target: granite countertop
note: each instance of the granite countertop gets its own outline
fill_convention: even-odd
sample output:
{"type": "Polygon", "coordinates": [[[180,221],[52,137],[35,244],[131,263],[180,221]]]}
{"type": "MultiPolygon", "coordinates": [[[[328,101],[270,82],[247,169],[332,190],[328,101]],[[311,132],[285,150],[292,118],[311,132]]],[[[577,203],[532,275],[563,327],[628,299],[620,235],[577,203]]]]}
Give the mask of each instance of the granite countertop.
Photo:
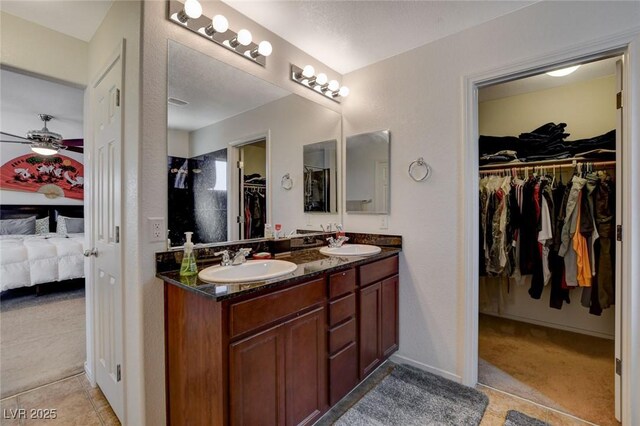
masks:
{"type": "MultiPolygon", "coordinates": [[[[230,299],[269,288],[274,288],[295,282],[313,278],[329,272],[337,271],[389,257],[398,254],[401,250],[397,248],[382,247],[382,251],[376,255],[366,256],[328,256],[321,254],[317,248],[293,251],[290,255],[277,258],[281,260],[286,260],[298,265],[297,269],[290,274],[270,280],[238,284],[220,284],[210,283],[200,280],[197,276],[189,277],[181,277],[178,271],[160,272],[155,275],[169,284],[178,286],[203,296],[213,298],[217,301],[221,301],[230,299]]],[[[210,264],[202,267],[213,266],[210,264]]]]}

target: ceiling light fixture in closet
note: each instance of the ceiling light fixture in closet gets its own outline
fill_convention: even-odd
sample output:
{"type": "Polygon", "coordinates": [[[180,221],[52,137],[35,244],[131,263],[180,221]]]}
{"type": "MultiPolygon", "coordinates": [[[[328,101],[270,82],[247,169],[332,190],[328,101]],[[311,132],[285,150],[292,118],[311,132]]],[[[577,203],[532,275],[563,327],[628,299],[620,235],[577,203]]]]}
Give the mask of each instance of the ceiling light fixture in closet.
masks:
{"type": "Polygon", "coordinates": [[[211,18],[202,14],[202,6],[198,0],[187,0],[183,3],[176,0],[170,0],[168,15],[169,20],[189,30],[250,60],[263,66],[266,66],[266,57],[270,56],[273,50],[271,43],[265,40],[258,43],[253,42],[253,37],[250,31],[246,29],[241,29],[236,33],[229,29],[229,23],[226,17],[218,14],[211,18]]]}
{"type": "Polygon", "coordinates": [[[548,75],[554,77],[563,77],[568,75],[576,71],[580,66],[581,65],[577,65],[575,66],[569,67],[549,72],[545,73],[548,75]]]}
{"type": "Polygon", "coordinates": [[[326,74],[322,73],[315,74],[315,70],[313,66],[307,64],[303,69],[291,63],[291,70],[290,75],[292,80],[329,98],[337,102],[348,96],[350,92],[348,86],[340,86],[340,83],[336,80],[329,80],[326,74]]]}

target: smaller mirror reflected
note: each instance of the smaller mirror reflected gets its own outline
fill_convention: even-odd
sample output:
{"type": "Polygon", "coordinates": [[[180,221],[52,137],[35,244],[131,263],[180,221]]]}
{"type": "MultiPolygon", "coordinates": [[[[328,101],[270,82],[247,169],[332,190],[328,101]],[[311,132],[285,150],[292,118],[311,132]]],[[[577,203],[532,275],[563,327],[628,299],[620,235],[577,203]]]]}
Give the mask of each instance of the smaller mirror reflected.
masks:
{"type": "Polygon", "coordinates": [[[346,166],[345,170],[346,188],[346,212],[351,213],[374,214],[388,214],[390,199],[390,179],[389,175],[390,155],[390,134],[388,130],[372,132],[346,137],[346,166]]]}
{"type": "Polygon", "coordinates": [[[312,213],[335,213],[337,210],[337,139],[326,141],[303,146],[303,177],[304,211],[312,213]]]}

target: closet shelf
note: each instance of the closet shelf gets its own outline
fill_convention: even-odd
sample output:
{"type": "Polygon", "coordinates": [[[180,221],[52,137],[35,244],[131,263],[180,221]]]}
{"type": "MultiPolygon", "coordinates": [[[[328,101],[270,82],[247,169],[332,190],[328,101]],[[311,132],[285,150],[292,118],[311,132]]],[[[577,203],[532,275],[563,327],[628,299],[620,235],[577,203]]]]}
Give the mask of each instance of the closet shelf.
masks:
{"type": "Polygon", "coordinates": [[[573,167],[575,163],[590,163],[596,166],[604,166],[615,165],[616,161],[609,160],[607,161],[601,161],[585,158],[569,158],[567,159],[562,159],[525,162],[508,162],[489,164],[479,166],[480,170],[510,169],[514,168],[519,169],[527,167],[530,168],[542,166],[569,167],[573,167]]]}

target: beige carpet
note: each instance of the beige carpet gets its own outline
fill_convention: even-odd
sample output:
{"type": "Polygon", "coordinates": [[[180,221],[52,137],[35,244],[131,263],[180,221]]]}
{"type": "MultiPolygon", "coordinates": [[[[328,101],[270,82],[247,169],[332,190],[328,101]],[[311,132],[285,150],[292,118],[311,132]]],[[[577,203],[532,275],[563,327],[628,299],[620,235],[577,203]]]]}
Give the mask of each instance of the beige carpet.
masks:
{"type": "Polygon", "coordinates": [[[600,425],[618,425],[614,413],[614,341],[485,315],[480,315],[479,340],[479,354],[482,361],[479,365],[479,382],[559,410],[600,425]]]}
{"type": "Polygon", "coordinates": [[[16,297],[3,297],[0,303],[0,398],[5,398],[42,385],[83,372],[86,351],[85,316],[85,301],[83,288],[74,290],[47,294],[37,297],[33,295],[23,295],[16,297]]]}

